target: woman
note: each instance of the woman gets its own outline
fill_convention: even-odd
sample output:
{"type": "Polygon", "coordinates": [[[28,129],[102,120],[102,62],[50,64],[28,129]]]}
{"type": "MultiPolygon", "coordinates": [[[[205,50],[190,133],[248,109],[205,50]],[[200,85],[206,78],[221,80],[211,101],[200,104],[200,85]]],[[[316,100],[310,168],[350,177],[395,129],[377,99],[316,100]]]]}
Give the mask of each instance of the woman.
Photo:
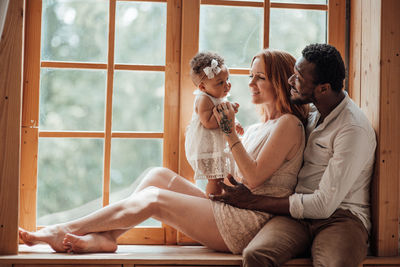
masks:
{"type": "MultiPolygon", "coordinates": [[[[156,168],[148,173],[136,190],[130,197],[103,208],[85,217],[66,223],[47,227],[33,233],[20,229],[20,237],[28,245],[33,245],[38,242],[48,243],[55,251],[81,252],[114,252],[117,248],[116,238],[128,230],[148,218],[152,217],[174,227],[204,245],[212,249],[225,252],[240,253],[255,234],[273,216],[267,213],[240,209],[218,202],[209,200],[204,193],[194,185],[169,169],[156,168]]],[[[229,103],[220,104],[213,112],[219,122],[231,149],[238,168],[234,176],[242,180],[254,193],[275,196],[286,196],[291,194],[297,181],[297,173],[301,165],[305,139],[303,125],[306,119],[306,109],[302,106],[297,106],[290,103],[290,88],[287,81],[292,74],[295,60],[290,54],[281,51],[265,50],[253,58],[249,85],[251,90],[252,102],[260,106],[262,122],[250,127],[241,141],[234,130],[234,110],[229,103]]]]}

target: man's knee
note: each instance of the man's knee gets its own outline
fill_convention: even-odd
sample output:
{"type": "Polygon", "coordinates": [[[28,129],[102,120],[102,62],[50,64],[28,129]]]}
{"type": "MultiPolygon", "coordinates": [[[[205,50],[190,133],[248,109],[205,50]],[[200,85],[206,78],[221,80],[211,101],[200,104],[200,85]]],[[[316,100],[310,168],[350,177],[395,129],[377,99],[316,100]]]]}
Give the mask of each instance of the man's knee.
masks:
{"type": "Polygon", "coordinates": [[[267,266],[265,267],[279,266],[267,250],[256,247],[249,246],[244,249],[242,254],[243,258],[243,267],[248,267],[267,266]]]}
{"type": "Polygon", "coordinates": [[[336,259],[330,258],[313,258],[313,266],[318,267],[345,267],[343,266],[350,267],[358,267],[361,262],[359,262],[350,257],[348,258],[334,258],[336,259]]]}

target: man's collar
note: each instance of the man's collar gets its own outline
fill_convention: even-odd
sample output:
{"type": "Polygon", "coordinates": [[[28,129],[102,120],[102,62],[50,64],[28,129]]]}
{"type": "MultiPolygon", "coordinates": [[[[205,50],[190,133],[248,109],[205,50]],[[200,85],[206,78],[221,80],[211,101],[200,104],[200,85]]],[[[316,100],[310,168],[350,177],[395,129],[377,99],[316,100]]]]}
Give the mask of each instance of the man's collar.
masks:
{"type": "MultiPolygon", "coordinates": [[[[339,104],[327,115],[322,123],[317,127],[319,130],[325,128],[325,125],[329,124],[329,122],[336,118],[346,106],[349,100],[348,92],[344,91],[345,96],[339,104]]],[[[318,116],[317,116],[319,119],[320,115],[319,111],[318,110],[317,112],[318,116]]]]}

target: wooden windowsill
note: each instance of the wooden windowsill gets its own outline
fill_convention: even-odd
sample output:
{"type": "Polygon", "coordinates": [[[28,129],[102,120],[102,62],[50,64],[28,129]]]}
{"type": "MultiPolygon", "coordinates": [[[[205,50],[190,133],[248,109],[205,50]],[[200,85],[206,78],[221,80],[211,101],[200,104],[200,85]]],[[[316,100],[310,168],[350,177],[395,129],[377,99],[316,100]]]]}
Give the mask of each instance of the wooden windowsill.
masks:
{"type": "MultiPolygon", "coordinates": [[[[192,266],[196,265],[219,266],[240,266],[242,262],[242,256],[216,252],[203,246],[156,245],[119,245],[118,249],[116,253],[99,253],[79,254],[55,253],[48,245],[38,245],[33,247],[29,247],[25,245],[19,245],[19,255],[8,255],[0,256],[0,265],[23,264],[48,265],[64,265],[68,264],[75,265],[110,265],[138,266],[147,265],[173,265],[192,266]]],[[[400,266],[400,257],[367,257],[361,266],[367,266],[379,264],[381,266],[400,266]]],[[[293,259],[282,266],[312,266],[311,259],[293,259]]]]}

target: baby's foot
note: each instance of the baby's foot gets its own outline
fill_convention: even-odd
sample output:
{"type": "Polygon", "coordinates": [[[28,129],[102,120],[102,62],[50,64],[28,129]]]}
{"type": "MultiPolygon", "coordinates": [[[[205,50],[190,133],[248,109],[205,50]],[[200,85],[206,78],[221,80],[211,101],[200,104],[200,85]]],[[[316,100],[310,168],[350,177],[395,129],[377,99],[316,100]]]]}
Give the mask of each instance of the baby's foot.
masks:
{"type": "Polygon", "coordinates": [[[50,226],[41,229],[36,232],[30,232],[23,229],[19,227],[19,235],[21,239],[26,245],[31,246],[41,243],[46,243],[50,245],[55,252],[63,252],[67,251],[63,247],[62,242],[66,233],[70,231],[68,229],[66,226],[58,225],[50,226]]]}
{"type": "Polygon", "coordinates": [[[63,245],[64,245],[63,249],[69,252],[82,253],[107,252],[115,252],[117,249],[117,243],[108,233],[104,232],[102,233],[92,233],[82,236],[78,236],[73,234],[67,233],[64,238],[63,245]]]}

